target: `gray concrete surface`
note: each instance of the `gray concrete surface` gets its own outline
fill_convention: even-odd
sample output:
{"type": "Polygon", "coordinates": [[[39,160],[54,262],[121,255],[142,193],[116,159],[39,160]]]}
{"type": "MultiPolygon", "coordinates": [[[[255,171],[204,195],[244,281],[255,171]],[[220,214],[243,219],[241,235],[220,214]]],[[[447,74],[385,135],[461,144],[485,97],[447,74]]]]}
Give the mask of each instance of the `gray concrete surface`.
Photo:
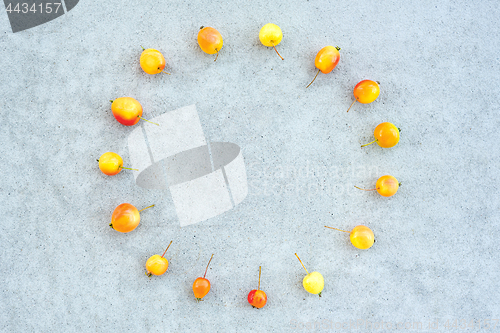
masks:
{"type": "Polygon", "coordinates": [[[369,331],[369,322],[375,325],[372,331],[485,331],[487,320],[500,319],[499,290],[499,129],[500,10],[496,1],[302,1],[202,2],[117,0],[104,2],[81,1],[71,12],[49,23],[13,35],[6,15],[0,15],[1,91],[0,159],[2,171],[0,199],[3,216],[0,223],[1,277],[0,332],[287,332],[320,330],[342,332],[369,331]],[[242,148],[251,189],[246,199],[233,210],[200,224],[180,229],[168,191],[145,190],[135,186],[130,172],[108,177],[99,172],[95,159],[108,150],[119,153],[127,161],[126,137],[132,129],[118,124],[111,115],[109,99],[132,95],[142,103],[146,118],[195,103],[208,140],[234,142],[242,148]],[[114,207],[125,201],[142,208],[153,203],[157,206],[143,213],[140,227],[130,234],[119,234],[107,227],[114,207]],[[321,47],[332,44],[342,47],[340,65],[305,90],[315,73],[314,56],[321,47]],[[358,146],[371,140],[373,128],[385,120],[402,128],[402,139],[395,148],[385,150],[373,145],[362,150],[358,146]],[[139,68],[140,45],[162,50],[172,75],[147,76],[139,68]],[[199,49],[195,38],[201,25],[216,27],[224,37],[224,46],[216,63],[199,49]],[[380,99],[369,105],[357,105],[347,114],[355,83],[367,77],[382,82],[380,99]],[[373,229],[377,243],[365,252],[351,246],[346,234],[326,229],[324,225],[347,229],[363,223],[373,229]],[[392,174],[404,184],[393,198],[385,198],[353,189],[353,185],[370,186],[383,174],[392,174]],[[149,279],[144,274],[144,263],[150,255],[161,252],[171,239],[170,266],[165,276],[149,279]],[[306,293],[300,284],[305,273],[293,253],[297,252],[310,271],[320,271],[326,280],[322,299],[306,293]],[[285,37],[278,47],[285,60],[281,61],[273,50],[260,45],[257,32],[267,22],[279,24],[285,37]],[[208,275],[213,287],[202,303],[196,303],[190,287],[195,278],[202,275],[211,253],[215,253],[208,275]],[[245,295],[257,286],[258,266],[262,265],[262,289],[268,294],[268,304],[260,311],[249,306],[245,295]]]}

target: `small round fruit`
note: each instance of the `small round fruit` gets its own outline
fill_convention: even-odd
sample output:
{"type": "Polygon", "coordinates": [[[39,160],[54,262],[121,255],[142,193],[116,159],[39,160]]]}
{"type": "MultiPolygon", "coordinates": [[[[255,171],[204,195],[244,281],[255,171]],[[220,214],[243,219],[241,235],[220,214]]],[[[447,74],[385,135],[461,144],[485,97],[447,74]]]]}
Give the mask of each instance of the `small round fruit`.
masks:
{"type": "Polygon", "coordinates": [[[247,299],[249,303],[253,306],[257,308],[261,308],[265,306],[267,302],[267,296],[265,292],[261,290],[252,290],[248,295],[247,299]]]}
{"type": "Polygon", "coordinates": [[[374,235],[371,229],[365,226],[361,225],[357,226],[351,231],[350,236],[350,240],[353,245],[357,248],[362,249],[367,249],[371,247],[373,245],[374,241],[374,235]]]}
{"type": "Polygon", "coordinates": [[[305,276],[303,280],[303,286],[305,290],[312,294],[320,294],[324,287],[324,279],[322,275],[318,272],[312,272],[305,276]]]}
{"type": "Polygon", "coordinates": [[[377,99],[380,93],[380,88],[377,82],[370,80],[363,80],[358,83],[355,87],[353,93],[357,101],[364,104],[370,103],[377,99]]]}
{"type": "Polygon", "coordinates": [[[141,105],[138,101],[131,97],[121,97],[116,99],[112,102],[111,109],[113,114],[117,121],[126,126],[131,126],[137,124],[142,116],[143,110],[141,105]]]}
{"type": "Polygon", "coordinates": [[[122,170],[123,162],[122,158],[117,154],[113,152],[107,152],[103,154],[102,154],[98,161],[99,161],[99,169],[105,174],[109,176],[115,175],[117,174],[122,170]]]}
{"type": "Polygon", "coordinates": [[[165,59],[159,51],[154,49],[148,48],[143,51],[140,57],[140,65],[143,70],[148,74],[154,75],[162,72],[165,67],[166,63],[165,59]]]}
{"type": "Polygon", "coordinates": [[[120,232],[125,233],[132,231],[139,225],[140,221],[140,214],[136,207],[128,203],[123,203],[116,207],[112,215],[111,222],[110,226],[115,230],[120,232]]]}
{"type": "Polygon", "coordinates": [[[327,46],[319,51],[316,56],[315,61],[315,65],[322,73],[327,74],[331,72],[335,68],[339,62],[340,58],[339,47],[327,46]]]}
{"type": "Polygon", "coordinates": [[[272,47],[278,45],[281,41],[283,37],[282,31],[281,31],[280,27],[275,24],[271,23],[269,23],[264,25],[261,29],[259,33],[259,38],[262,44],[268,47],[272,47]]]}
{"type": "Polygon", "coordinates": [[[168,268],[169,263],[167,259],[157,254],[152,256],[147,260],[146,265],[146,270],[148,275],[152,274],[158,276],[164,274],[168,268]]]}
{"type": "Polygon", "coordinates": [[[379,146],[383,148],[390,148],[394,146],[399,142],[400,136],[399,130],[393,123],[385,122],[380,124],[376,127],[374,131],[374,135],[376,139],[379,146]]]}
{"type": "Polygon", "coordinates": [[[376,189],[379,194],[385,197],[389,197],[394,195],[398,190],[399,186],[399,183],[395,177],[388,175],[386,175],[379,178],[376,183],[376,189]]]}
{"type": "Polygon", "coordinates": [[[210,290],[210,283],[208,279],[200,277],[199,277],[194,281],[193,285],[193,289],[194,295],[197,300],[201,300],[210,290]]]}
{"type": "Polygon", "coordinates": [[[220,52],[223,45],[223,39],[220,33],[215,29],[211,27],[203,27],[198,33],[198,38],[197,36],[198,43],[200,47],[205,53],[210,54],[214,54],[220,52]]]}

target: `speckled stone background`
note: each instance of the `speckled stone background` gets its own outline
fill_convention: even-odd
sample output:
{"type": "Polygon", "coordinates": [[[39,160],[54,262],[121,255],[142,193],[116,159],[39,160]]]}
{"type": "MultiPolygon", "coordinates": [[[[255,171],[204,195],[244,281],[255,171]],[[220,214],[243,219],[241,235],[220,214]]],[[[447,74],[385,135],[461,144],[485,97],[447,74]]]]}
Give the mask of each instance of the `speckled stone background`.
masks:
{"type": "Polygon", "coordinates": [[[392,331],[489,331],[500,317],[499,253],[500,105],[497,91],[500,84],[500,9],[497,1],[282,1],[81,1],[75,8],[58,19],[26,31],[12,34],[6,13],[0,14],[1,114],[0,149],[1,180],[0,263],[0,332],[187,332],[392,331]],[[145,190],[135,186],[130,172],[108,178],[99,171],[95,158],[110,150],[128,159],[127,136],[132,129],[118,123],[111,114],[109,99],[130,95],[141,101],[147,119],[195,102],[206,137],[211,141],[235,142],[242,148],[250,187],[248,197],[236,208],[208,221],[181,229],[168,191],[145,190]],[[114,207],[127,201],[141,208],[153,203],[157,206],[142,213],[141,225],[131,234],[120,234],[107,227],[114,207]],[[375,145],[360,150],[360,144],[371,141],[374,126],[388,120],[403,130],[399,145],[385,150],[375,145]],[[321,74],[311,87],[304,89],[315,74],[314,56],[326,44],[342,47],[340,64],[328,75],[321,74]],[[166,58],[169,75],[148,76],[139,67],[140,45],[159,49],[166,58]],[[200,51],[195,39],[201,25],[216,27],[225,39],[218,61],[200,51]],[[354,84],[365,78],[381,81],[381,96],[370,105],[356,104],[348,114],[354,84]],[[367,251],[358,250],[350,244],[347,234],[326,229],[324,224],[349,230],[360,223],[371,227],[377,242],[367,251]],[[391,199],[354,189],[354,185],[369,187],[384,174],[394,175],[403,185],[391,199]],[[272,49],[262,46],[257,38],[260,27],[269,21],[280,25],[285,36],[278,47],[285,60],[281,61],[272,49]],[[143,274],[146,258],[162,251],[171,239],[173,243],[166,256],[171,263],[166,275],[149,279],[143,274]],[[297,252],[310,271],[320,271],[326,280],[322,298],[308,294],[300,284],[305,273],[293,253],[297,252]],[[191,284],[202,273],[211,254],[216,253],[207,275],[213,287],[199,305],[192,295],[191,284]],[[258,265],[262,265],[262,289],[269,295],[266,307],[257,311],[246,302],[247,292],[257,287],[258,265]]]}

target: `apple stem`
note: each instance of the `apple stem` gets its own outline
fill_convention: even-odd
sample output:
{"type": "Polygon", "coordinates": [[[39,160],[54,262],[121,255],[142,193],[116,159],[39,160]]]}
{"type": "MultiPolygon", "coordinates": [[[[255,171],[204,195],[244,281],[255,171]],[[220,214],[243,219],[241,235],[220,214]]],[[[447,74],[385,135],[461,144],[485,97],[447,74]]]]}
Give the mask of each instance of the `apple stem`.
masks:
{"type": "Polygon", "coordinates": [[[115,102],[113,101],[115,100],[110,100],[111,103],[115,102]]]}
{"type": "Polygon", "coordinates": [[[274,46],[273,47],[278,55],[283,61],[285,59],[280,55],[275,46],[273,42],[270,43],[274,46]]]}
{"type": "Polygon", "coordinates": [[[372,191],[377,190],[377,188],[373,189],[365,189],[355,186],[354,185],[355,188],[366,191],[372,191]]]}
{"type": "Polygon", "coordinates": [[[348,233],[352,233],[351,232],[340,229],[335,228],[327,226],[324,227],[329,228],[335,230],[344,232],[348,233]]]}
{"type": "Polygon", "coordinates": [[[348,113],[350,109],[356,101],[356,99],[355,99],[350,106],[347,111],[348,113]]]}
{"type": "Polygon", "coordinates": [[[145,48],[141,45],[140,45],[143,50],[145,50],[145,48]]]}
{"type": "Polygon", "coordinates": [[[259,266],[259,276],[258,289],[256,290],[260,290],[260,286],[261,272],[261,266],[259,266]]]}
{"type": "Polygon", "coordinates": [[[319,74],[320,70],[318,68],[318,71],[314,78],[306,87],[307,88],[313,83],[319,74]]]}
{"type": "Polygon", "coordinates": [[[158,126],[161,126],[157,123],[155,123],[143,118],[140,116],[137,117],[147,122],[154,124],[158,126]]]}
{"type": "Polygon", "coordinates": [[[361,144],[361,148],[365,147],[374,143],[377,142],[377,139],[369,143],[362,145],[361,144]]]}
{"type": "Polygon", "coordinates": [[[217,53],[215,58],[214,61],[214,63],[217,59],[219,54],[219,51],[216,49],[215,49],[217,53]]]}
{"type": "Polygon", "coordinates": [[[134,171],[138,171],[140,170],[126,167],[120,166],[121,169],[133,170],[134,171]]]}
{"type": "MultiPolygon", "coordinates": [[[[166,74],[171,75],[171,73],[165,72],[162,70],[164,69],[160,70],[161,71],[157,73],[162,73],[166,74]]],[[[158,69],[159,69],[159,68],[158,67],[158,69]]]]}
{"type": "Polygon", "coordinates": [[[154,205],[154,204],[147,207],[140,210],[138,211],[140,212],[145,211],[143,210],[156,206],[154,205]]]}
{"type": "Polygon", "coordinates": [[[296,252],[295,254],[296,256],[300,262],[302,266],[306,272],[308,274],[309,274],[307,270],[299,257],[298,256],[296,252]]]}
{"type": "Polygon", "coordinates": [[[214,255],[213,253],[207,265],[205,273],[203,278],[205,278],[209,265],[214,255]]]}
{"type": "Polygon", "coordinates": [[[172,243],[174,241],[171,241],[168,246],[164,252],[161,257],[163,258],[168,249],[172,243]]]}

